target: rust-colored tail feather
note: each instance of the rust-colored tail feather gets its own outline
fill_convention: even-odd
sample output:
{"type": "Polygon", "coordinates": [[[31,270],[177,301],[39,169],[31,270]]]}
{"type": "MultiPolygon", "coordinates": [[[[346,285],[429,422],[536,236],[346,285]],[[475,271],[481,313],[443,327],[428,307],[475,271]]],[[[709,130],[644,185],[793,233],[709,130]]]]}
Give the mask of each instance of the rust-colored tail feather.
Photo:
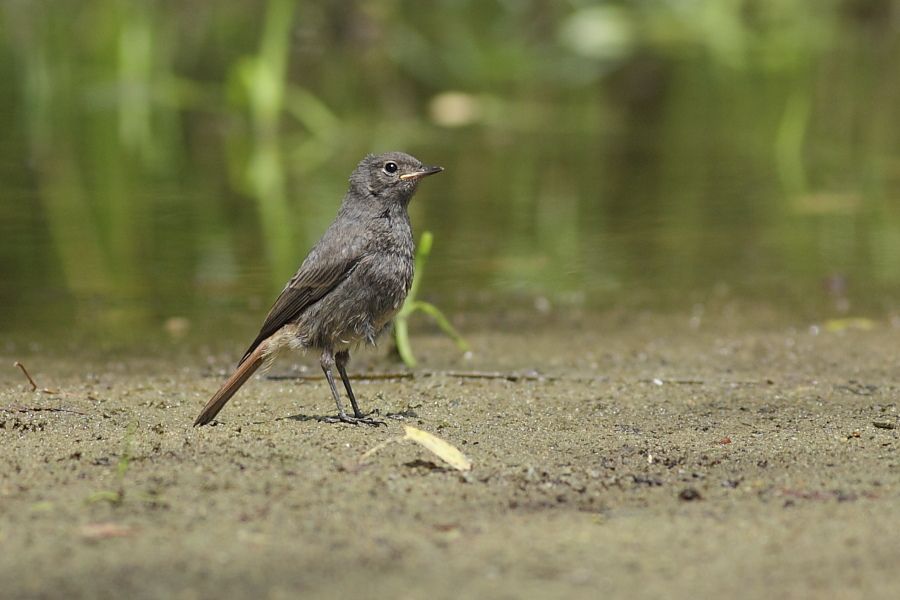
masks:
{"type": "Polygon", "coordinates": [[[263,342],[248,356],[241,362],[234,372],[208,402],[194,422],[194,426],[201,426],[211,422],[229,400],[263,363],[265,355],[266,342],[263,342]]]}

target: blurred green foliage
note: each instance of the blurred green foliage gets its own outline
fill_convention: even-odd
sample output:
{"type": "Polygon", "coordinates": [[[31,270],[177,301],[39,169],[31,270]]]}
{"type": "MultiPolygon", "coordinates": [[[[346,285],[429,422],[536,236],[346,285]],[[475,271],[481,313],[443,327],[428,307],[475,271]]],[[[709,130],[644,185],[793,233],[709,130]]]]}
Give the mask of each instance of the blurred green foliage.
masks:
{"type": "Polygon", "coordinates": [[[423,296],[439,297],[441,306],[575,305],[649,301],[681,307],[721,293],[814,304],[845,312],[853,301],[891,310],[900,293],[900,69],[900,5],[891,0],[644,0],[636,2],[456,0],[318,3],[277,0],[249,3],[10,0],[0,4],[0,318],[4,332],[90,325],[113,337],[141,336],[182,315],[204,327],[222,327],[235,314],[259,314],[333,216],[351,168],[367,152],[404,148],[448,169],[440,181],[428,181],[412,206],[415,226],[432,230],[440,243],[423,296]]]}

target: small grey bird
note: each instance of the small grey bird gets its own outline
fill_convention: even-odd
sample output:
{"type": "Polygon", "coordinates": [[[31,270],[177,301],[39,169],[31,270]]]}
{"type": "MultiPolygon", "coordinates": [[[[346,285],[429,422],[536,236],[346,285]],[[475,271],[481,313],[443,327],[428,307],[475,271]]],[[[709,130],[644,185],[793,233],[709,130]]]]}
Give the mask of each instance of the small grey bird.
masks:
{"type": "Polygon", "coordinates": [[[407,207],[421,178],[443,171],[441,167],[424,165],[417,159],[400,151],[364,157],[350,176],[350,184],[336,218],[312,249],[272,306],[256,338],[247,350],[234,372],[208,402],[194,422],[195,427],[210,423],[235,393],[260,366],[271,361],[280,348],[321,350],[320,362],[338,410],[338,417],[328,420],[352,423],[381,424],[361,413],[346,372],[350,348],[363,341],[373,343],[401,307],[412,283],[414,245],[407,207]],[[354,411],[353,417],[345,413],[333,376],[336,366],[354,411]]]}

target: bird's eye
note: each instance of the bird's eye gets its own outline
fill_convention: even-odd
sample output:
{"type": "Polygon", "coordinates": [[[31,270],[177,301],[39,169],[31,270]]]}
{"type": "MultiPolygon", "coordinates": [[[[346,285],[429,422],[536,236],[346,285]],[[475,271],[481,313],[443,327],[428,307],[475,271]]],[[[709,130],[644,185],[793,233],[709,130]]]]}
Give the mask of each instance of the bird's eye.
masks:
{"type": "Polygon", "coordinates": [[[383,169],[386,173],[390,174],[394,174],[398,169],[398,165],[394,162],[390,161],[385,163],[383,169]]]}

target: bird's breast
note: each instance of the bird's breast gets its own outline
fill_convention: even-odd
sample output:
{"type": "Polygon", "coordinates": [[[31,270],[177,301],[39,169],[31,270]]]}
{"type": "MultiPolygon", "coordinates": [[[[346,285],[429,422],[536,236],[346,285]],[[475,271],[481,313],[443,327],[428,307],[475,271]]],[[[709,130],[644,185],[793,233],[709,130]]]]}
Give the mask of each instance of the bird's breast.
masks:
{"type": "Polygon", "coordinates": [[[369,263],[365,273],[366,285],[371,292],[371,296],[377,305],[381,308],[381,312],[399,309],[410,289],[413,277],[413,260],[411,252],[398,251],[394,252],[376,254],[369,263]]]}

